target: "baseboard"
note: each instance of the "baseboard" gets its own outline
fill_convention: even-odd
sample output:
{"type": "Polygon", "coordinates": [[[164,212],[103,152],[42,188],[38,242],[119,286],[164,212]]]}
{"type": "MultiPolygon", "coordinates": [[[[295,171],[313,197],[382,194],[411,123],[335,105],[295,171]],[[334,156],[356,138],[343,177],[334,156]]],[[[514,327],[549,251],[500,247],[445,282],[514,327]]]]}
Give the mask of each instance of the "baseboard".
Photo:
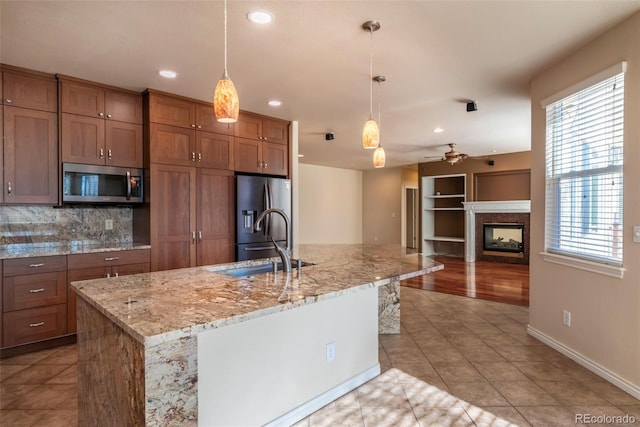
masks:
{"type": "Polygon", "coordinates": [[[370,368],[331,389],[317,397],[294,409],[265,425],[267,427],[291,426],[309,415],[340,397],[379,375],[381,370],[380,365],[376,364],[370,368]]]}
{"type": "Polygon", "coordinates": [[[558,351],[592,372],[620,388],[637,399],[640,399],[640,386],[634,384],[621,377],[615,373],[600,365],[552,338],[528,325],[527,330],[528,334],[558,351]]]}

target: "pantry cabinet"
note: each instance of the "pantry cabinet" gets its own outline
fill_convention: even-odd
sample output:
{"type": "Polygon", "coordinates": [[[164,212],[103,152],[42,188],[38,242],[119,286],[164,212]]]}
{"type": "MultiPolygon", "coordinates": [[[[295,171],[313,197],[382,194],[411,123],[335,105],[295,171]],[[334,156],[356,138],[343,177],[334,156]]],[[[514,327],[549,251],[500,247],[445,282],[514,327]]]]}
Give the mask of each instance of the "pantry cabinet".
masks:
{"type": "Polygon", "coordinates": [[[129,167],[143,167],[143,157],[142,98],[140,94],[67,77],[59,76],[61,104],[61,142],[62,162],[129,167]]]}

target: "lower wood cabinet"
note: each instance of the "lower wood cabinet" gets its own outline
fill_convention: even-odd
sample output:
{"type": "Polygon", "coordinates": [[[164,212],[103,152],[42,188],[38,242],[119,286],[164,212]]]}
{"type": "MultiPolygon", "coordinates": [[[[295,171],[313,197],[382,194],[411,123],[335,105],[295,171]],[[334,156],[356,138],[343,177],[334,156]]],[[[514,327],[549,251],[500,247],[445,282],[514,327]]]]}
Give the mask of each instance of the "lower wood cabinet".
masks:
{"type": "Polygon", "coordinates": [[[67,267],[66,256],[51,256],[3,260],[2,302],[2,346],[7,347],[57,337],[67,333],[67,267]]]}

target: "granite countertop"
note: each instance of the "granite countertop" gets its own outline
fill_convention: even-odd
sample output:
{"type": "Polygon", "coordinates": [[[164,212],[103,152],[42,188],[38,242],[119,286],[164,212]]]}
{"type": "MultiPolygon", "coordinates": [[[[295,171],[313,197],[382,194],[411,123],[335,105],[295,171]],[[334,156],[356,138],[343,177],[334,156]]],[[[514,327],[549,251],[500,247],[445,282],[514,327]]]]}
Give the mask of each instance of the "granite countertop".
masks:
{"type": "Polygon", "coordinates": [[[101,243],[81,241],[57,243],[36,243],[14,244],[4,245],[0,246],[0,260],[5,259],[34,257],[76,254],[139,249],[149,249],[151,245],[138,244],[130,242],[123,242],[101,243]]]}
{"type": "Polygon", "coordinates": [[[386,285],[395,280],[402,280],[442,269],[443,265],[430,258],[415,254],[405,254],[406,250],[399,245],[301,245],[293,250],[293,257],[314,264],[303,267],[300,278],[295,270],[289,275],[282,272],[257,274],[253,276],[234,278],[221,273],[225,268],[270,263],[265,259],[201,267],[156,272],[106,279],[100,279],[71,283],[78,295],[121,327],[135,339],[149,346],[189,336],[208,330],[301,306],[362,289],[386,285]]]}

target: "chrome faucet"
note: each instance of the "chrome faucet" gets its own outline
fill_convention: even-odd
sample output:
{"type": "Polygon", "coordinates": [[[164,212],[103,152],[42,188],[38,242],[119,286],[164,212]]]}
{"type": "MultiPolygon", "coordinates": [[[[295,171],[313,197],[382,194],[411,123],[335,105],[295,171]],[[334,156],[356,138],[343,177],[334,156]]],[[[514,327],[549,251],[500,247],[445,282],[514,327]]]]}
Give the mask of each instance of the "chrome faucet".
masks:
{"type": "Polygon", "coordinates": [[[275,247],[275,249],[281,259],[283,267],[283,271],[287,273],[291,271],[291,263],[290,259],[291,247],[290,224],[290,220],[287,215],[283,210],[275,208],[271,208],[263,211],[256,219],[254,225],[254,231],[261,231],[261,222],[265,216],[271,213],[279,214],[283,219],[285,223],[286,244],[286,248],[284,248],[276,242],[274,238],[271,235],[271,239],[275,247]]]}

